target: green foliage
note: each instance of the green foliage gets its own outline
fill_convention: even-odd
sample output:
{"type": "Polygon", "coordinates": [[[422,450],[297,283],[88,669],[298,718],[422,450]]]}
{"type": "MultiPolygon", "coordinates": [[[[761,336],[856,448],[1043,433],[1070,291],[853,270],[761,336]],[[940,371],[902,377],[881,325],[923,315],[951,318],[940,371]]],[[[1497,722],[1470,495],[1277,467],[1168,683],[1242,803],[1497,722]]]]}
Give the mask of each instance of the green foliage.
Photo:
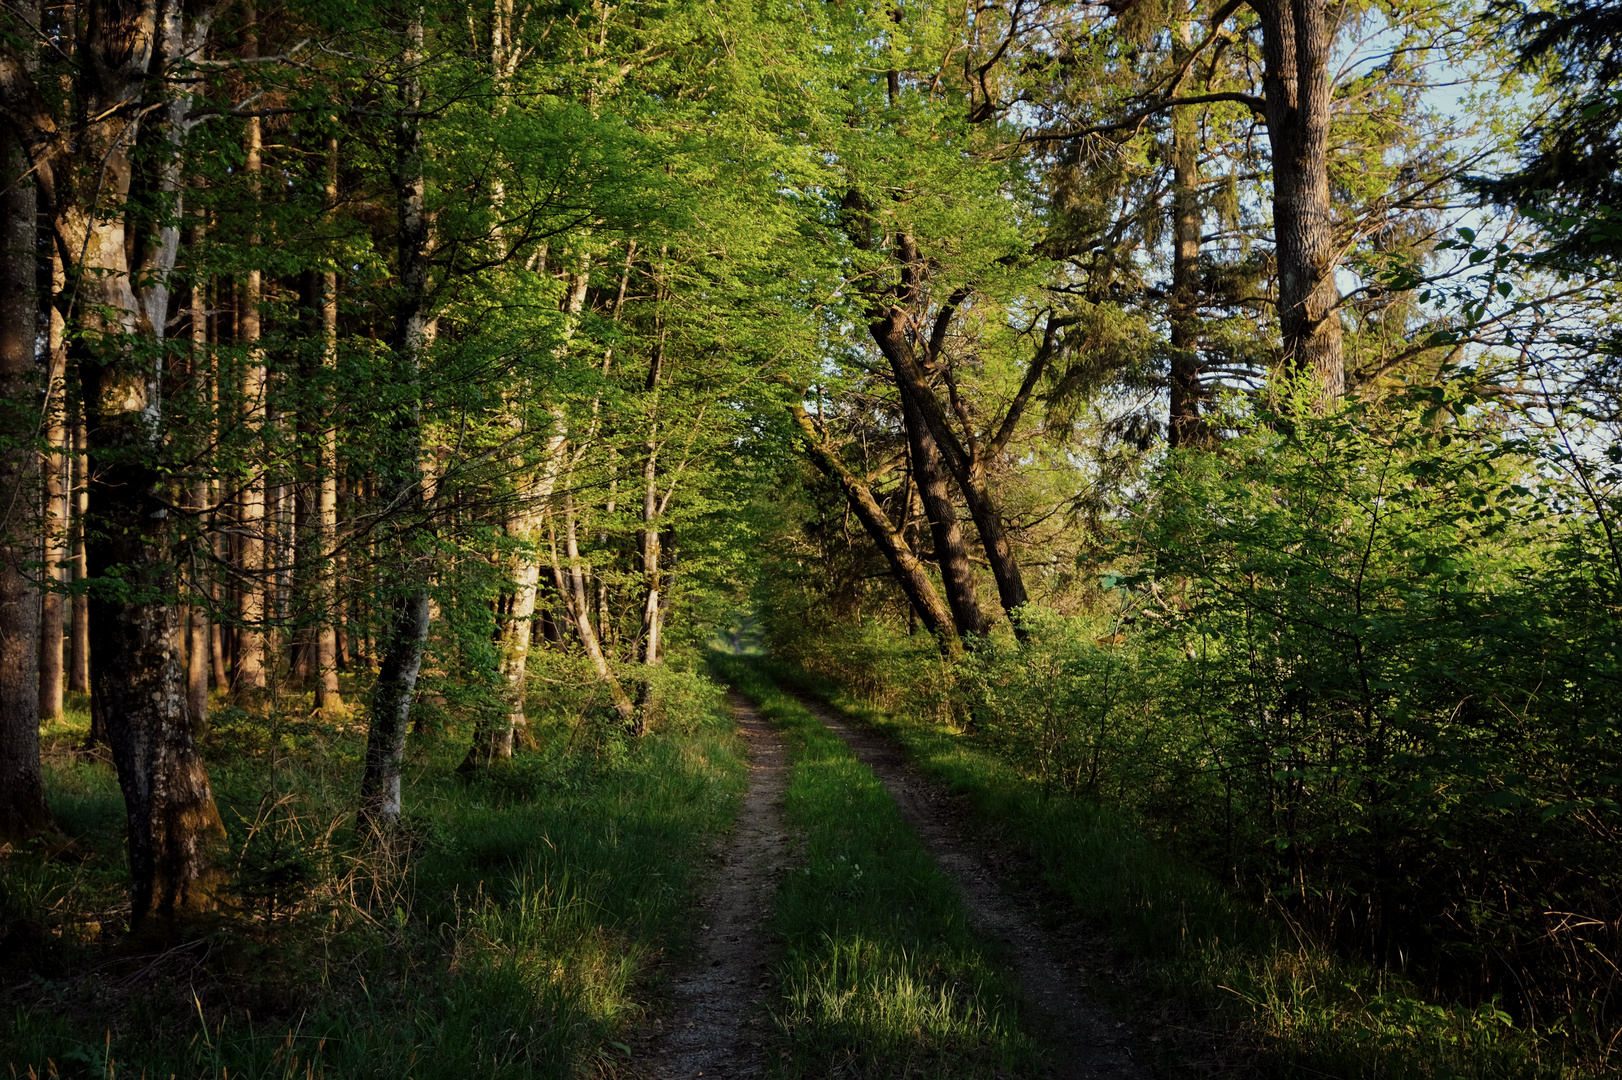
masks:
{"type": "MultiPolygon", "coordinates": [[[[1439,1006],[1408,978],[1340,956],[1293,921],[1280,918],[1277,904],[1253,905],[1177,849],[1176,825],[1163,843],[1152,839],[1136,814],[1090,798],[1054,798],[1051,785],[977,739],[917,713],[910,706],[876,708],[868,698],[781,663],[772,661],[767,668],[777,679],[829,697],[857,721],[872,725],[902,744],[915,765],[967,800],[988,838],[1022,856],[1068,905],[1067,914],[1102,932],[1115,952],[1114,972],[1133,972],[1126,984],[1100,976],[1091,986],[1134,1022],[1136,1046],[1161,1054],[1157,1065],[1175,1076],[1193,1060],[1246,1075],[1421,1078],[1468,1076],[1490,1080],[1583,1075],[1575,1055],[1511,1022],[1497,1004],[1439,1006]]],[[[890,667],[886,699],[926,701],[908,681],[917,669],[890,667]]]]}
{"type": "Polygon", "coordinates": [[[1357,409],[1291,424],[1286,435],[1261,428],[1215,455],[1172,459],[1137,538],[1141,572],[1125,580],[1166,679],[1165,708],[1185,725],[1177,799],[1143,809],[1178,821],[1185,841],[1237,880],[1260,879],[1276,899],[1340,941],[1458,991],[1485,983],[1534,1024],[1563,1021],[1604,1031],[1615,1021],[1590,1006],[1616,976],[1599,957],[1611,951],[1618,881],[1605,854],[1618,838],[1618,636],[1607,562],[1593,558],[1594,522],[1539,465],[1531,446],[1513,439],[1472,398],[1437,390],[1386,412],[1357,409]]]}

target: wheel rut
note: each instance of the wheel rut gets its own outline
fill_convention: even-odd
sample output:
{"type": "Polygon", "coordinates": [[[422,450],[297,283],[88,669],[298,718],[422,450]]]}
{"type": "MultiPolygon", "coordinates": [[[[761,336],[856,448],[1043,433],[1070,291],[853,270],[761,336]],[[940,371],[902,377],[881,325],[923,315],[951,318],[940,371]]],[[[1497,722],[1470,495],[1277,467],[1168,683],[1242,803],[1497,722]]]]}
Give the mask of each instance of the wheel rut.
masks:
{"type": "Polygon", "coordinates": [[[842,740],[884,783],[902,813],[940,867],[957,883],[975,929],[1006,947],[1017,978],[1028,999],[1045,1019],[1057,1062],[1049,1075],[1067,1080],[1148,1080],[1154,1071],[1134,1059],[1128,1045],[1126,1026],[1112,1019],[1088,992],[1088,979],[1075,952],[1048,933],[1033,917],[1037,900],[999,889],[998,876],[976,855],[961,825],[962,814],[946,792],[912,768],[899,748],[881,735],[846,722],[819,700],[799,694],[803,705],[842,740]]]}
{"type": "Polygon", "coordinates": [[[790,838],[783,826],[781,813],[787,785],[787,753],[780,737],[744,697],[733,691],[728,696],[749,753],[749,784],[712,891],[701,903],[704,910],[694,965],[674,982],[674,1007],[653,1035],[648,1074],[661,1080],[685,1080],[696,1077],[732,1080],[764,1076],[769,1020],[762,1005],[777,983],[769,966],[777,946],[767,931],[777,885],[790,853],[790,838]]]}

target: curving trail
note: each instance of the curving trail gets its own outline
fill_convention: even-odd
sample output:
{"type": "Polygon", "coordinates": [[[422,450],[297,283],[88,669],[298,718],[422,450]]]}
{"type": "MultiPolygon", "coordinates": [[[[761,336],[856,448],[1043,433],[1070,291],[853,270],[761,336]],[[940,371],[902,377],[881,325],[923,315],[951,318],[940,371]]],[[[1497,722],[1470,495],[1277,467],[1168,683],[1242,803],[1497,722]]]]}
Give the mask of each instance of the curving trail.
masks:
{"type": "Polygon", "coordinates": [[[749,785],[712,892],[703,903],[706,912],[697,943],[699,953],[693,967],[675,983],[673,1012],[655,1036],[650,1062],[652,1076],[662,1080],[754,1078],[765,1074],[766,1016],[761,1003],[777,986],[769,966],[775,947],[766,930],[780,874],[788,856],[789,836],[783,829],[781,813],[787,782],[787,755],[780,737],[742,696],[733,691],[728,695],[750,755],[749,785]]]}
{"type": "Polygon", "coordinates": [[[1012,895],[999,888],[997,877],[975,854],[960,825],[961,814],[947,793],[909,766],[901,750],[876,733],[848,723],[817,699],[798,694],[803,705],[844,741],[883,782],[906,819],[939,865],[958,884],[975,930],[1003,945],[1013,964],[1015,977],[1046,1023],[1056,1062],[1050,1076],[1071,1080],[1148,1080],[1154,1071],[1134,1059],[1127,1044],[1126,1029],[1090,998],[1083,964],[1074,947],[1051,936],[1034,917],[1035,898],[1012,895]]]}

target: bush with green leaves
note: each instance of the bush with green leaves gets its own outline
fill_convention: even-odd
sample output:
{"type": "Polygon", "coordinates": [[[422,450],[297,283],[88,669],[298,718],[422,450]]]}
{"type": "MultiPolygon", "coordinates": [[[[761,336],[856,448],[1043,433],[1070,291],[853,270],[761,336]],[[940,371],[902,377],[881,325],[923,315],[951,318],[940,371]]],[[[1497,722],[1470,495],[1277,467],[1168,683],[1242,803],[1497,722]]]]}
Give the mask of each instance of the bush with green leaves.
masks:
{"type": "Polygon", "coordinates": [[[976,735],[1000,755],[1043,783],[1044,791],[1136,801],[1143,789],[1154,786],[1163,763],[1165,739],[1156,705],[1158,672],[1148,650],[1125,646],[1118,619],[1083,616],[1069,617],[1031,605],[1020,612],[1025,642],[999,636],[962,660],[957,671],[976,735]]]}
{"type": "Polygon", "coordinates": [[[1380,408],[1353,405],[1330,416],[1272,417],[1213,452],[1173,455],[1157,479],[1152,504],[1135,524],[1131,555],[1140,571],[1121,580],[1166,682],[1161,710],[1176,718],[1176,805],[1145,799],[1143,809],[1178,824],[1180,839],[1242,883],[1261,883],[1278,901],[1339,941],[1463,992],[1505,995],[1529,1021],[1565,1019],[1596,1034],[1614,1026],[1622,878],[1614,856],[1622,828],[1616,797],[1622,777],[1622,650],[1614,569],[1595,544],[1600,523],[1502,413],[1466,394],[1437,388],[1380,408]]]}

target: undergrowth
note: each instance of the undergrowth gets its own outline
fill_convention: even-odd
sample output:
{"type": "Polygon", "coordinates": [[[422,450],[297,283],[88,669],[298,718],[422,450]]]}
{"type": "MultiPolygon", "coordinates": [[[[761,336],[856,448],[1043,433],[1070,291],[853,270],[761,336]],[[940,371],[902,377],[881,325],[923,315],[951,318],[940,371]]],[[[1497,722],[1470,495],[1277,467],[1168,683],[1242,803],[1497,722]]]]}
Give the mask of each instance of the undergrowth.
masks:
{"type": "Polygon", "coordinates": [[[1036,1043],[1021,1029],[1018,1002],[970,927],[957,893],[907,826],[881,782],[831,732],[747,661],[712,653],[716,669],[752,699],[785,736],[793,764],[784,808],[788,825],[804,835],[804,863],[787,874],[778,894],[775,926],[786,947],[781,974],[782,998],[773,1011],[783,1042],[780,1066],[784,1077],[842,1076],[888,1078],[1027,1076],[1041,1071],[1036,1043]]]}
{"type": "Polygon", "coordinates": [[[1193,1029],[1176,1047],[1168,1043],[1163,1067],[1172,1073],[1342,1077],[1393,1080],[1458,1077],[1528,1080],[1582,1075],[1542,1033],[1525,1030],[1492,1003],[1472,1008],[1428,1000],[1399,972],[1375,969],[1341,957],[1275,911],[1257,908],[1147,836],[1132,819],[1095,800],[1060,794],[1040,771],[1021,772],[926,706],[921,716],[890,689],[879,703],[793,665],[765,662],[772,678],[814,693],[902,744],[913,761],[952,790],[969,796],[978,823],[1029,860],[1081,919],[1104,933],[1122,968],[1133,974],[1122,1005],[1148,1018],[1161,1002],[1171,1002],[1181,1016],[1159,1018],[1165,1027],[1193,1029]]]}
{"type": "Polygon", "coordinates": [[[0,1067],[19,1076],[236,1078],[345,1077],[509,1077],[607,1075],[627,1065],[629,1029],[660,995],[661,955],[687,947],[705,839],[728,825],[745,782],[742,761],[722,699],[714,686],[692,675],[656,733],[629,741],[591,712],[532,720],[532,746],[504,765],[458,774],[468,734],[453,723],[412,736],[402,835],[386,853],[356,843],[352,813],[362,728],[274,714],[256,717],[219,707],[207,751],[215,793],[229,832],[230,887],[215,918],[182,934],[133,936],[124,929],[123,806],[105,758],[77,751],[88,721],[81,711],[46,733],[46,773],[51,807],[72,849],[18,853],[5,860],[0,897],[5,936],[0,1067]]]}

